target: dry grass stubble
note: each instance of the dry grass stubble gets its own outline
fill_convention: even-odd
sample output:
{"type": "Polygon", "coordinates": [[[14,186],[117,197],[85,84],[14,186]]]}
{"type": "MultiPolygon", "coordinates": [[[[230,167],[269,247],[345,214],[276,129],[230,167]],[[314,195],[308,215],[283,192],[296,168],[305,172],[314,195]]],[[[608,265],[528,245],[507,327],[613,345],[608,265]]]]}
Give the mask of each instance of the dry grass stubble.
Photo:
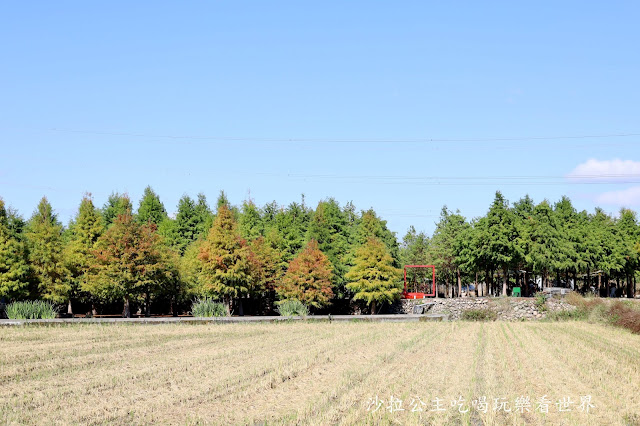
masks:
{"type": "Polygon", "coordinates": [[[312,323],[138,326],[124,325],[0,329],[0,419],[5,423],[33,424],[37,423],[130,424],[150,423],[275,424],[605,424],[629,424],[640,418],[640,336],[612,327],[583,323],[449,323],[312,323]],[[536,400],[544,395],[554,402],[568,395],[576,402],[571,411],[559,413],[552,402],[548,415],[536,411],[536,400]],[[591,395],[596,406],[589,415],[577,410],[582,395],[591,395]],[[516,412],[514,399],[521,396],[530,396],[530,411],[516,412]],[[485,414],[469,404],[484,395],[490,406],[485,414]],[[504,397],[512,412],[494,410],[493,399],[504,397]],[[402,402],[403,411],[390,412],[388,400],[392,395],[402,402]],[[433,399],[440,398],[444,412],[433,411],[433,399]],[[385,401],[377,411],[369,403],[376,397],[385,401]],[[463,414],[450,402],[461,397],[463,414]]]}

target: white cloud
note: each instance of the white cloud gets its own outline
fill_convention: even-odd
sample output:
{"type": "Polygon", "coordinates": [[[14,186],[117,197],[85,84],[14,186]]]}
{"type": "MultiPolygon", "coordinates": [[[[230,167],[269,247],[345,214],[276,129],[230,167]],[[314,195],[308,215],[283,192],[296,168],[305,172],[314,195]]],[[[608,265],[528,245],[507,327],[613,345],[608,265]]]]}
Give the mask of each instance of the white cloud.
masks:
{"type": "Polygon", "coordinates": [[[640,161],[615,159],[611,160],[604,160],[591,159],[579,165],[567,175],[567,178],[574,180],[578,179],[582,180],[597,181],[615,181],[623,179],[636,178],[640,178],[640,161]]]}
{"type": "Polygon", "coordinates": [[[625,189],[614,191],[606,192],[598,195],[595,200],[598,203],[610,205],[615,205],[621,207],[628,207],[640,205],[640,186],[636,186],[625,189]]]}

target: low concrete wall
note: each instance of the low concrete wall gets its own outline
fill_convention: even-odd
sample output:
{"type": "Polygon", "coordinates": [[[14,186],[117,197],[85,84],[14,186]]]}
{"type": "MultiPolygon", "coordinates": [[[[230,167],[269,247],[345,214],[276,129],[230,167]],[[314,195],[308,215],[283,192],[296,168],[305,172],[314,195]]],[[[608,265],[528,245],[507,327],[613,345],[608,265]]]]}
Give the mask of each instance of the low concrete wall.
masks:
{"type": "Polygon", "coordinates": [[[431,313],[424,315],[314,315],[303,317],[260,316],[196,318],[192,317],[130,318],[63,318],[40,320],[16,320],[0,319],[0,326],[54,326],[78,324],[175,324],[197,324],[216,323],[220,324],[231,323],[270,323],[300,321],[337,322],[405,322],[446,321],[448,317],[444,314],[431,313]]]}
{"type": "Polygon", "coordinates": [[[287,321],[363,322],[407,322],[459,320],[465,310],[476,309],[489,309],[496,312],[498,320],[512,321],[533,320],[538,320],[546,318],[549,312],[568,310],[575,310],[575,306],[568,304],[562,299],[549,298],[545,304],[546,310],[539,310],[533,298],[458,298],[444,299],[431,299],[402,300],[395,303],[391,308],[392,315],[313,315],[306,317],[256,316],[234,317],[198,318],[188,317],[130,318],[62,318],[47,320],[14,320],[0,319],[0,326],[47,325],[51,326],[69,324],[167,324],[176,323],[191,324],[214,323],[267,323],[287,321]],[[426,303],[434,303],[424,315],[413,315],[413,306],[426,303]]]}
{"type": "Polygon", "coordinates": [[[534,298],[451,298],[447,299],[439,298],[433,299],[402,300],[393,305],[393,313],[412,313],[415,305],[426,303],[433,303],[433,306],[426,312],[436,314],[447,314],[450,320],[457,320],[461,318],[462,314],[465,310],[478,309],[489,309],[497,313],[498,320],[516,321],[525,320],[537,320],[545,318],[549,312],[567,310],[573,310],[577,308],[561,299],[548,299],[545,305],[546,310],[538,310],[534,298]]]}

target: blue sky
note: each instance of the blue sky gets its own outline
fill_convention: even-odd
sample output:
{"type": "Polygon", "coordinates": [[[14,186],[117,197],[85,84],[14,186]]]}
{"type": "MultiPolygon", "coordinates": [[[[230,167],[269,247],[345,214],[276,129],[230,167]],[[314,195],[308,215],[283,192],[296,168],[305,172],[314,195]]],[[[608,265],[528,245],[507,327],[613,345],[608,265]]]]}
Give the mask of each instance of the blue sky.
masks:
{"type": "Polygon", "coordinates": [[[274,200],[283,205],[299,200],[303,192],[309,205],[332,196],[342,205],[352,200],[358,209],[374,208],[401,237],[410,225],[430,233],[444,204],[470,218],[484,214],[498,189],[512,202],[529,193],[536,201],[569,195],[577,208],[592,210],[597,204],[614,213],[622,206],[640,208],[640,72],[638,2],[363,2],[228,2],[60,2],[4,2],[0,8],[0,36],[3,41],[0,59],[0,197],[28,218],[42,196],[47,195],[64,223],[73,216],[84,192],[92,192],[96,204],[103,205],[111,191],[128,192],[136,206],[145,186],[152,185],[171,213],[182,195],[204,192],[212,203],[222,189],[236,205],[250,196],[259,206],[274,200]]]}

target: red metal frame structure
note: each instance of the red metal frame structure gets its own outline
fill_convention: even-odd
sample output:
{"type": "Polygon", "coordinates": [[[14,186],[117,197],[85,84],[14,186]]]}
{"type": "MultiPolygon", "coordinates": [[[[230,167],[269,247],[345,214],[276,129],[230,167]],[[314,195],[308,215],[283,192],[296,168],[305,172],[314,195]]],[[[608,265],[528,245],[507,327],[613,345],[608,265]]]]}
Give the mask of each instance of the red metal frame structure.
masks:
{"type": "Polygon", "coordinates": [[[402,294],[404,299],[421,299],[427,297],[434,297],[436,293],[435,266],[431,265],[405,265],[404,270],[404,290],[402,294]],[[407,291],[407,268],[432,268],[432,289],[431,293],[411,293],[407,291]]]}

